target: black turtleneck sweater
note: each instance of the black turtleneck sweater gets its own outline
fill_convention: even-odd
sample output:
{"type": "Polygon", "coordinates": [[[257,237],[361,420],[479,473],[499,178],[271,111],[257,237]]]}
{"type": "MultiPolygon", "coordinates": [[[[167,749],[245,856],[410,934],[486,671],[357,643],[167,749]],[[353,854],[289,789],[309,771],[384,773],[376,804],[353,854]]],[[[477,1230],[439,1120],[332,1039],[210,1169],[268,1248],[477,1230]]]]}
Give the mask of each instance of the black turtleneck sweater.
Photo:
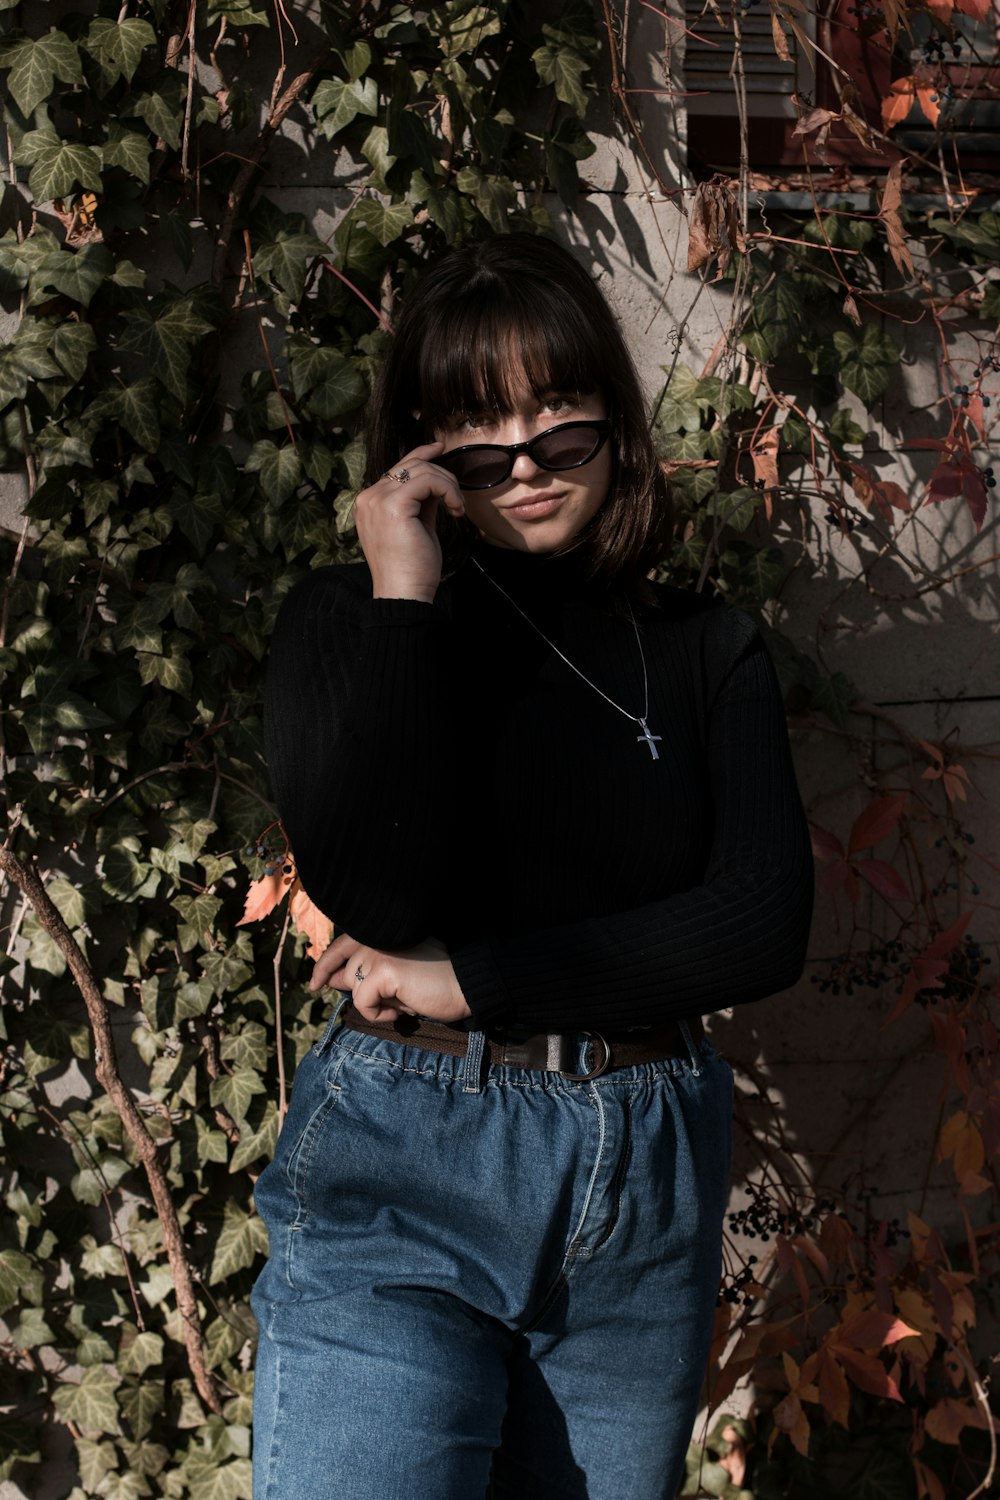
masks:
{"type": "Polygon", "coordinates": [[[441,585],[435,603],[373,599],[365,565],[325,568],[299,582],[282,606],[271,647],[266,717],[269,765],[277,803],[305,889],[341,931],[379,950],[402,950],[432,935],[446,944],[476,1025],[514,1024],[538,1030],[611,1029],[680,1018],[761,998],[793,984],[802,970],[813,895],[809,841],[791,763],[781,698],[769,658],[751,619],[699,595],[658,585],[655,604],[636,609],[642,652],[629,617],[582,580],[576,562],[483,546],[475,554],[491,577],[469,562],[441,585]],[[636,723],[598,694],[640,717],[644,707],[643,656],[648,683],[648,724],[659,740],[654,761],[636,723]],[[537,632],[542,631],[593,683],[583,682],[537,632]],[[539,628],[533,629],[489,579],[501,585],[539,628]]]}

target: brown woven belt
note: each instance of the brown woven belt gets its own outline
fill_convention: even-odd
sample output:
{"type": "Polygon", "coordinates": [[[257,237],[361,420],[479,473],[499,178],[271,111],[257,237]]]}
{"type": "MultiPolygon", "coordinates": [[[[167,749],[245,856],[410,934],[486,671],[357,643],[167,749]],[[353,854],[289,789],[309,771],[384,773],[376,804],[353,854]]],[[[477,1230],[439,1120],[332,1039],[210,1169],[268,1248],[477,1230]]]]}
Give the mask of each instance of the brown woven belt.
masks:
{"type": "MultiPolygon", "coordinates": [[[[515,1031],[500,1031],[487,1035],[486,1042],[490,1063],[527,1069],[558,1072],[570,1081],[589,1081],[612,1069],[688,1055],[688,1045],[677,1022],[669,1022],[634,1033],[611,1035],[588,1030],[572,1033],[522,1033],[515,1031]],[[571,1071],[579,1055],[579,1038],[587,1039],[592,1060],[587,1073],[571,1071]]],[[[351,1003],[341,1014],[341,1022],[349,1029],[444,1055],[463,1056],[468,1049],[468,1033],[445,1024],[399,1014],[395,1023],[374,1023],[364,1019],[351,1003]]],[[[705,1034],[701,1018],[696,1016],[686,1021],[694,1044],[705,1034]]]]}

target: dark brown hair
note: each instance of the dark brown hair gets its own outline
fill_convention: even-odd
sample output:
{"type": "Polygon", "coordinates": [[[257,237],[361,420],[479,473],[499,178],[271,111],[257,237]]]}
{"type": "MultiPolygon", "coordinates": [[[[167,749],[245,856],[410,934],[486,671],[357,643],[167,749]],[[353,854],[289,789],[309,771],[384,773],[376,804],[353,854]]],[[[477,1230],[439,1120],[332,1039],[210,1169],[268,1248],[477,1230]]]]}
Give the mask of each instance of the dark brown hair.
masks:
{"type": "MultiPolygon", "coordinates": [[[[667,487],[653,450],[640,383],[617,322],[591,276],[570,253],[549,239],[513,233],[465,245],[447,253],[425,274],[407,298],[369,407],[367,483],[372,483],[411,449],[461,414],[488,410],[509,413],[522,370],[536,398],[553,391],[602,392],[612,424],[612,479],[607,501],[571,547],[583,549],[591,578],[626,588],[653,565],[667,517],[667,487]]],[[[468,524],[444,529],[447,565],[453,566],[468,546],[471,529],[468,524]]]]}

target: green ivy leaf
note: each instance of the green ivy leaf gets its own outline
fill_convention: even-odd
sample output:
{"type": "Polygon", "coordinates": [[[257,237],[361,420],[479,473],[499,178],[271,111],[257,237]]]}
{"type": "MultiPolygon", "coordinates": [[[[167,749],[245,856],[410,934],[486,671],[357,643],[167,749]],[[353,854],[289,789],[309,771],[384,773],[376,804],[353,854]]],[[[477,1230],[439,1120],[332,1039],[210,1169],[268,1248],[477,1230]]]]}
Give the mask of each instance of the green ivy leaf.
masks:
{"type": "Polygon", "coordinates": [[[246,472],[259,472],[261,488],[267,497],[276,503],[281,503],[293,494],[301,479],[301,462],[295,449],[290,444],[279,448],[271,439],[264,439],[255,443],[245,463],[246,472]]]}
{"type": "Polygon", "coordinates": [[[102,191],[101,162],[96,152],[84,145],[63,141],[53,130],[46,128],[30,132],[22,138],[17,159],[31,165],[28,185],[37,204],[67,197],[78,187],[98,193],[102,191]]]}
{"type": "Polygon", "coordinates": [[[488,37],[499,34],[501,25],[497,7],[492,5],[482,5],[469,0],[448,0],[448,3],[436,5],[429,10],[425,24],[439,45],[445,57],[454,59],[479,49],[488,37]]]}
{"type": "Polygon", "coordinates": [[[208,1279],[210,1285],[214,1285],[251,1266],[259,1255],[267,1254],[267,1231],[259,1215],[248,1215],[238,1204],[230,1200],[225,1205],[223,1222],[215,1243],[208,1279]]]}
{"type": "Polygon", "coordinates": [[[403,232],[412,222],[413,216],[411,208],[405,203],[387,204],[373,198],[366,198],[356,205],[352,214],[378,241],[383,246],[387,246],[401,236],[403,232]]]}
{"type": "Polygon", "coordinates": [[[151,1432],[154,1421],[164,1410],[164,1382],[131,1377],[121,1387],[118,1396],[121,1413],[127,1422],[134,1440],[140,1443],[151,1432]]]}
{"type": "Polygon", "coordinates": [[[196,1451],[185,1462],[184,1469],[190,1500],[247,1500],[251,1493],[252,1474],[250,1460],[239,1457],[221,1466],[196,1451]]]}
{"type": "Polygon", "coordinates": [[[52,338],[52,354],[68,378],[75,383],[81,380],[86,372],[89,356],[97,346],[96,336],[90,324],[83,322],[66,322],[59,326],[52,338]]]}
{"type": "Polygon", "coordinates": [[[142,449],[150,453],[156,453],[160,444],[160,431],[159,414],[160,408],[159,389],[155,380],[147,377],[121,389],[109,404],[109,410],[121,424],[137,441],[142,449]]]}
{"type": "Polygon", "coordinates": [[[265,1086],[257,1072],[250,1068],[239,1068],[231,1074],[223,1074],[212,1082],[210,1088],[210,1102],[214,1105],[222,1105],[237,1122],[243,1121],[254,1095],[266,1092],[265,1086]]]}
{"type": "Polygon", "coordinates": [[[553,85],[558,99],[571,107],[581,119],[586,112],[587,98],[582,82],[583,76],[588,70],[588,62],[569,47],[548,40],[531,55],[541,82],[553,85]]]}
{"type": "Polygon", "coordinates": [[[754,298],[752,328],[743,335],[743,343],[752,357],[762,363],[767,363],[797,339],[805,317],[805,310],[801,294],[791,277],[778,275],[763,291],[758,291],[754,298]]]}
{"type": "Polygon", "coordinates": [[[44,1279],[41,1271],[27,1255],[15,1249],[0,1250],[0,1313],[5,1313],[24,1296],[33,1304],[41,1300],[44,1279]]]}
{"type": "Polygon", "coordinates": [[[328,79],[320,82],[313,94],[312,104],[320,131],[330,141],[348,126],[359,115],[374,117],[378,114],[378,89],[374,78],[345,82],[339,79],[328,79]]]}
{"type": "Polygon", "coordinates": [[[186,106],[186,89],[184,81],[172,70],[160,75],[156,89],[145,94],[131,106],[132,112],[141,118],[153,134],[161,138],[171,147],[175,149],[179,146],[186,106]]]}
{"type": "Polygon", "coordinates": [[[10,71],[8,78],[8,86],[18,108],[25,117],[30,117],[37,106],[52,93],[55,79],[72,84],[82,84],[83,80],[77,48],[65,33],[53,30],[38,39],[20,38],[8,54],[10,71]]]}
{"type": "Polygon", "coordinates": [[[900,361],[900,350],[892,337],[874,324],[866,324],[859,335],[839,329],[834,332],[833,341],[841,360],[840,373],[843,384],[857,395],[869,409],[886,392],[893,369],[900,361]]]}
{"type": "Polygon", "coordinates": [[[253,258],[255,274],[261,278],[269,277],[274,281],[296,301],[302,298],[308,266],[315,258],[329,256],[329,247],[312,233],[294,229],[282,229],[270,240],[257,246],[253,258]]]}
{"type": "Polygon", "coordinates": [[[77,1438],[75,1444],[79,1468],[80,1480],[87,1494],[104,1493],[98,1488],[105,1477],[117,1468],[117,1455],[114,1445],[109,1442],[82,1438],[77,1438]]]}
{"type": "MultiPolygon", "coordinates": [[[[86,307],[114,269],[114,258],[103,245],[88,245],[75,252],[63,250],[49,256],[38,264],[32,278],[32,303],[38,303],[57,291],[86,307]]],[[[92,330],[88,330],[92,342],[94,338],[92,330]]]]}
{"type": "Polygon", "coordinates": [[[120,1432],[118,1405],[115,1397],[120,1383],[116,1376],[100,1365],[85,1370],[79,1382],[62,1384],[55,1391],[53,1401],[63,1420],[74,1423],[84,1431],[114,1434],[120,1432]]]}
{"type": "Polygon", "coordinates": [[[119,167],[144,185],[149,183],[150,144],[148,138],[136,132],[117,126],[112,126],[108,139],[99,149],[104,168],[119,167]]]}
{"type": "Polygon", "coordinates": [[[123,1329],[118,1352],[118,1368],[124,1374],[143,1374],[147,1369],[162,1363],[164,1343],[161,1336],[150,1331],[138,1331],[132,1324],[126,1324],[123,1329]]]}
{"type": "Polygon", "coordinates": [[[141,306],[128,315],[122,341],[122,348],[137,350],[146,356],[153,374],[160,379],[170,393],[182,401],[186,401],[192,356],[192,347],[196,340],[211,331],[212,325],[196,308],[194,298],[189,295],[169,300],[153,313],[141,306]]]}
{"type": "Polygon", "coordinates": [[[157,37],[153,27],[144,20],[132,17],[117,22],[105,17],[98,17],[93,20],[83,41],[84,48],[95,58],[100,66],[106,82],[114,82],[119,76],[130,82],[140,62],[145,48],[156,45],[157,37]]]}
{"type": "Polygon", "coordinates": [[[456,176],[456,184],[461,192],[472,196],[480,212],[495,232],[504,233],[509,229],[508,216],[516,198],[508,179],[491,177],[478,168],[465,167],[456,176]]]}

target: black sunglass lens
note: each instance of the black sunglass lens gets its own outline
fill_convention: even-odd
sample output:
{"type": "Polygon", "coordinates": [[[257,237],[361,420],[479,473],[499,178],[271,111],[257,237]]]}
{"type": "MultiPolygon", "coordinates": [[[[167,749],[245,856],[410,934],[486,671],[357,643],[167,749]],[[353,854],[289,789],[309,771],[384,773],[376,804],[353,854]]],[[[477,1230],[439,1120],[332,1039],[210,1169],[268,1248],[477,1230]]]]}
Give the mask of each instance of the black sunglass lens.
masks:
{"type": "Polygon", "coordinates": [[[509,469],[509,458],[504,448],[484,447],[445,455],[439,461],[452,472],[461,487],[466,488],[490,487],[501,482],[509,469]]]}
{"type": "Polygon", "coordinates": [[[553,430],[543,435],[541,440],[533,444],[532,453],[536,461],[557,470],[580,466],[596,454],[601,443],[601,436],[592,428],[561,427],[553,430]]]}

